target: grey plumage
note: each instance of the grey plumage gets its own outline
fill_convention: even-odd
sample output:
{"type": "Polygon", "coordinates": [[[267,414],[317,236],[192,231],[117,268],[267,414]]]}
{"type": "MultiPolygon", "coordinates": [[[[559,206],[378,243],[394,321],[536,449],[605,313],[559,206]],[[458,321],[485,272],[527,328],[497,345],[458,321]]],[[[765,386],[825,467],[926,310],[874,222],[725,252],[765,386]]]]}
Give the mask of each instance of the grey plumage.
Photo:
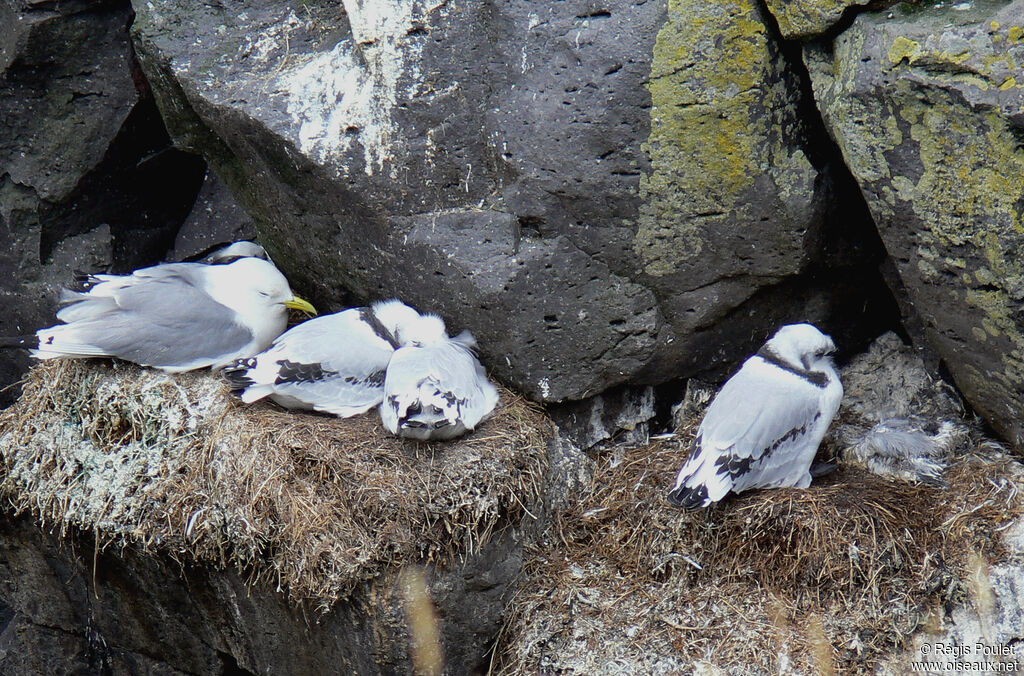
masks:
{"type": "Polygon", "coordinates": [[[293,295],[284,277],[270,262],[245,257],[230,264],[213,266],[191,263],[165,264],[139,270],[130,275],[90,275],[85,291],[64,291],[57,317],[63,324],[39,330],[33,356],[42,359],[61,357],[114,357],[169,371],[181,371],[211,366],[216,368],[263,349],[285,329],[288,307],[313,308],[293,295]]]}
{"type": "Polygon", "coordinates": [[[57,313],[57,318],[74,328],[57,332],[40,344],[39,353],[55,347],[84,356],[95,354],[110,356],[145,365],[158,366],[189,364],[195,360],[240,351],[253,340],[252,332],[235,320],[234,316],[196,285],[194,270],[189,267],[161,266],[160,274],[153,275],[147,283],[127,285],[108,296],[96,296],[66,292],[61,298],[67,305],[57,313]],[[73,332],[77,347],[62,348],[64,336],[73,332]],[[181,321],[185,307],[191,320],[186,323],[181,321]]]}
{"type": "Polygon", "coordinates": [[[906,419],[890,418],[877,423],[870,428],[856,433],[847,432],[846,445],[842,452],[843,461],[848,464],[862,467],[878,475],[914,482],[929,483],[939,482],[956,446],[968,437],[966,428],[948,421],[942,422],[934,432],[928,432],[921,426],[906,419]]]}

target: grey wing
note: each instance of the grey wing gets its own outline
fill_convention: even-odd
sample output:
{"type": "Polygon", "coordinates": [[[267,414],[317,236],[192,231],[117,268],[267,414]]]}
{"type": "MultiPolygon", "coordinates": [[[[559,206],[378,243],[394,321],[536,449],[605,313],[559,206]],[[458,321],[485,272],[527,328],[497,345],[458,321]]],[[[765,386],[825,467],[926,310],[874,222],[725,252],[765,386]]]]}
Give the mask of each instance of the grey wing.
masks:
{"type": "Polygon", "coordinates": [[[806,452],[811,428],[820,416],[820,389],[759,360],[751,359],[726,384],[710,405],[698,430],[697,453],[682,467],[676,487],[706,488],[705,500],[717,501],[731,490],[739,492],[747,488],[796,484],[807,470],[792,460],[806,452]]]}
{"type": "Polygon", "coordinates": [[[192,274],[180,274],[179,264],[147,269],[159,272],[141,275],[104,295],[79,294],[57,317],[68,322],[56,340],[83,348],[81,354],[104,354],[151,366],[174,367],[204,361],[212,362],[241,350],[253,340],[250,331],[234,321],[235,313],[214,300],[192,282],[192,274]]]}
{"type": "Polygon", "coordinates": [[[274,392],[302,401],[316,409],[344,416],[360,413],[380,402],[382,398],[385,372],[394,350],[389,343],[375,334],[372,327],[361,319],[359,308],[307,321],[295,327],[280,337],[266,354],[277,365],[274,392]]]}

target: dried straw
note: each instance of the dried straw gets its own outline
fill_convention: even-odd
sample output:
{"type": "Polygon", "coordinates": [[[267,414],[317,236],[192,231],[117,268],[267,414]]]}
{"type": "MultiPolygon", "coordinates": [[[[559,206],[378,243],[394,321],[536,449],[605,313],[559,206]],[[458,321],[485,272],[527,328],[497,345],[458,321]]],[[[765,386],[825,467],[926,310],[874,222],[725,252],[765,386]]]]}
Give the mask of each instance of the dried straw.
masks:
{"type": "Polygon", "coordinates": [[[1020,466],[1006,458],[963,457],[947,473],[945,486],[936,487],[894,482],[854,469],[843,469],[807,490],[785,489],[747,492],[706,511],[686,513],[671,507],[664,497],[685,457],[698,420],[693,418],[679,435],[600,458],[592,485],[576,505],[555,522],[529,558],[499,646],[498,672],[507,674],[640,672],[689,673],[700,660],[723,666],[744,665],[744,673],[776,673],[788,665],[804,673],[873,673],[877,660],[900,645],[937,602],[966,596],[959,582],[970,572],[972,551],[991,560],[1003,554],[998,527],[1024,512],[1024,501],[1017,493],[1020,466]]]}
{"type": "Polygon", "coordinates": [[[287,411],[266,402],[247,407],[231,400],[219,378],[209,373],[168,375],[120,363],[57,361],[44,363],[31,371],[19,402],[0,414],[0,490],[17,512],[32,512],[40,522],[61,530],[78,529],[98,532],[107,543],[163,552],[178,559],[241,567],[251,579],[286,591],[296,601],[311,601],[325,610],[360,584],[409,563],[445,563],[477,553],[498,530],[519,525],[540,498],[551,425],[536,407],[505,390],[495,416],[469,437],[449,443],[419,443],[400,440],[384,432],[375,414],[346,419],[287,411]]]}

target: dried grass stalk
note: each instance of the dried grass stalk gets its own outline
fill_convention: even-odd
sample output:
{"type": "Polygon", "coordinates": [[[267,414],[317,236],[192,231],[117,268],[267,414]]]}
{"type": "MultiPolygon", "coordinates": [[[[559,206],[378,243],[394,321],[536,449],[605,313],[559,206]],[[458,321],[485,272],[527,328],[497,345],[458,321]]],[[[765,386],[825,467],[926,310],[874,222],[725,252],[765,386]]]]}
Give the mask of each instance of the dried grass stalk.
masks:
{"type": "Polygon", "coordinates": [[[32,369],[19,402],[0,414],[0,489],[16,512],[28,512],[62,532],[71,529],[95,530],[109,543],[164,552],[180,559],[242,567],[254,582],[264,582],[326,609],[361,583],[409,562],[447,562],[476,553],[500,529],[518,525],[540,498],[551,424],[536,407],[505,390],[495,416],[469,437],[449,443],[415,443],[387,435],[374,414],[348,419],[285,411],[267,402],[247,407],[231,400],[221,379],[207,373],[168,375],[121,363],[52,360],[32,369]]]}
{"type": "Polygon", "coordinates": [[[1024,512],[1024,503],[1016,488],[1021,480],[1019,465],[1006,457],[963,457],[947,472],[945,487],[910,485],[847,468],[805,490],[783,489],[748,492],[703,512],[685,513],[670,506],[664,497],[686,455],[698,421],[693,418],[679,436],[600,458],[591,488],[551,529],[531,553],[501,641],[500,673],[597,673],[616,670],[688,674],[700,660],[773,673],[795,666],[803,673],[873,673],[876,662],[904,640],[939,601],[965,595],[959,582],[977,567],[978,556],[993,561],[1004,553],[997,528],[1024,512]]]}

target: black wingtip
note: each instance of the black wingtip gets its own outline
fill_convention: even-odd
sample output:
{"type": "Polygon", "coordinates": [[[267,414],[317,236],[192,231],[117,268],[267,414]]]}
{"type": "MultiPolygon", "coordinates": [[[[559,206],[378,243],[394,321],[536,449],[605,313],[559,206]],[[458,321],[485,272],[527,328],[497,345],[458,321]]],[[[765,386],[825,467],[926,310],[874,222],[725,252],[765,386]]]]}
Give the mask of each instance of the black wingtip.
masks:
{"type": "Polygon", "coordinates": [[[707,486],[702,485],[695,487],[679,486],[668,493],[667,498],[670,504],[688,510],[695,510],[704,506],[708,496],[707,486]]]}
{"type": "MultiPolygon", "coordinates": [[[[203,260],[217,251],[231,246],[234,242],[219,242],[209,246],[201,251],[182,258],[180,262],[203,262],[203,260]]],[[[244,257],[240,255],[221,258],[219,258],[212,264],[228,264],[244,257]]]]}
{"type": "Polygon", "coordinates": [[[5,337],[0,336],[0,348],[7,349],[36,349],[40,346],[38,338],[34,333],[29,335],[5,337]]]}
{"type": "Polygon", "coordinates": [[[256,382],[247,375],[249,370],[255,366],[255,358],[246,358],[244,359],[239,359],[233,364],[222,369],[221,373],[228,382],[231,388],[232,393],[236,394],[244,390],[256,382]]]}
{"type": "Polygon", "coordinates": [[[99,284],[100,280],[96,278],[95,274],[103,274],[106,272],[88,272],[75,269],[72,276],[73,281],[72,285],[67,288],[70,291],[81,293],[86,293],[99,284]]]}

